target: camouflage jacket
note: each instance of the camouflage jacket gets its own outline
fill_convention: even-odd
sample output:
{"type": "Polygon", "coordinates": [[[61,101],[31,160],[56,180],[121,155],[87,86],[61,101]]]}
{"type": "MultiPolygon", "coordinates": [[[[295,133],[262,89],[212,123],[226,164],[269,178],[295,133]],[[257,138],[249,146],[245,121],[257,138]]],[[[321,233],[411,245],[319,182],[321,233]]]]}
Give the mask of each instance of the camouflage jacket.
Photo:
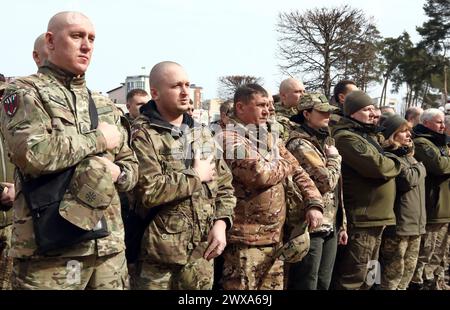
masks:
{"type": "MultiPolygon", "coordinates": [[[[286,145],[287,149],[294,155],[300,164],[310,176],[321,193],[323,198],[324,204],[323,225],[309,232],[328,232],[335,229],[342,230],[346,229],[345,211],[342,200],[341,167],[341,155],[326,155],[324,149],[324,145],[334,145],[334,140],[330,137],[326,136],[320,137],[311,129],[301,124],[296,130],[290,133],[290,137],[286,145]],[[340,211],[339,222],[336,217],[340,211]]],[[[300,221],[304,221],[304,214],[300,214],[300,221]]]]}
{"type": "Polygon", "coordinates": [[[309,208],[314,206],[322,208],[322,199],[320,194],[313,182],[278,138],[269,133],[265,134],[262,128],[257,129],[255,125],[244,126],[238,119],[231,119],[225,130],[215,137],[224,147],[224,157],[233,174],[233,183],[237,200],[233,227],[229,234],[229,242],[240,243],[251,245],[266,245],[275,244],[282,241],[282,232],[286,216],[285,193],[283,183],[288,176],[292,176],[293,181],[298,185],[302,192],[305,202],[304,207],[309,208]]]}
{"type": "Polygon", "coordinates": [[[216,148],[217,146],[208,128],[196,123],[185,113],[182,127],[176,127],[162,119],[153,100],[141,108],[142,114],[134,121],[132,144],[136,152],[140,165],[139,179],[134,191],[134,197],[135,201],[131,203],[142,217],[146,217],[152,208],[158,207],[158,211],[144,234],[141,250],[141,256],[154,262],[169,264],[186,264],[194,249],[203,246],[206,241],[210,230],[215,220],[224,218],[230,228],[232,224],[232,215],[236,202],[232,185],[232,175],[216,148]],[[194,152],[200,152],[203,159],[209,157],[211,153],[215,155],[217,177],[213,181],[202,183],[196,172],[192,168],[194,152]]]}
{"type": "MultiPolygon", "coordinates": [[[[1,130],[6,142],[9,157],[25,178],[29,178],[60,171],[78,164],[92,155],[102,154],[118,165],[127,175],[127,181],[118,185],[110,182],[114,196],[109,206],[105,209],[104,214],[110,235],[105,238],[87,241],[55,252],[51,256],[70,257],[96,254],[101,256],[124,251],[124,233],[117,190],[124,191],[130,190],[137,181],[137,160],[129,144],[129,134],[125,127],[121,125],[121,114],[109,99],[96,93],[92,93],[98,115],[98,121],[117,125],[122,135],[122,142],[115,150],[106,152],[106,140],[100,131],[90,129],[89,98],[84,76],[76,77],[47,62],[36,74],[16,80],[8,86],[2,101],[3,107],[0,111],[1,130]]],[[[16,178],[16,199],[14,205],[14,216],[11,257],[26,257],[35,255],[36,246],[33,229],[33,222],[30,211],[26,204],[20,181],[16,178]]],[[[81,202],[77,201],[67,190],[62,203],[67,202],[85,207],[81,202]]]]}
{"type": "Polygon", "coordinates": [[[275,104],[275,111],[276,115],[275,117],[277,124],[277,128],[279,132],[279,136],[285,143],[289,137],[289,133],[293,130],[295,130],[296,124],[289,119],[294,115],[298,114],[298,110],[297,107],[287,108],[283,106],[281,102],[275,104]]]}

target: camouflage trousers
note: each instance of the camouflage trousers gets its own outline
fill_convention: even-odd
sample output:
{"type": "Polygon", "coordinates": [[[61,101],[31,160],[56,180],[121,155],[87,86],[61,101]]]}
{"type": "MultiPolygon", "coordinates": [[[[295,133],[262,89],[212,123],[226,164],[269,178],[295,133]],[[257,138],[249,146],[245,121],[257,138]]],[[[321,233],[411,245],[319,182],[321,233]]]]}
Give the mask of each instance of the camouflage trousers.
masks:
{"type": "Polygon", "coordinates": [[[8,255],[9,250],[11,246],[12,225],[10,225],[0,229],[0,290],[11,290],[11,281],[10,281],[12,270],[13,260],[8,255]]]}
{"type": "Polygon", "coordinates": [[[61,257],[29,258],[25,259],[17,258],[14,259],[12,283],[13,283],[13,289],[50,289],[74,290],[91,289],[100,290],[104,289],[111,290],[121,290],[128,289],[128,274],[126,260],[124,251],[118,253],[106,256],[99,257],[95,255],[67,258],[61,257]]]}
{"type": "Polygon", "coordinates": [[[370,289],[372,285],[379,281],[379,269],[378,258],[384,226],[379,227],[361,228],[349,227],[348,232],[348,244],[344,248],[336,264],[336,274],[333,285],[334,289],[347,290],[370,289]]]}
{"type": "Polygon", "coordinates": [[[448,264],[449,244],[448,233],[450,225],[446,223],[439,231],[436,239],[436,243],[435,250],[431,258],[430,263],[432,267],[436,284],[436,289],[440,290],[443,289],[448,289],[448,286],[444,285],[445,281],[445,274],[448,269],[448,264]]]}
{"type": "Polygon", "coordinates": [[[380,288],[386,290],[406,290],[413,275],[415,270],[419,254],[421,235],[413,236],[385,235],[383,238],[380,250],[381,276],[381,284],[380,288]]]}
{"type": "Polygon", "coordinates": [[[223,253],[224,261],[224,265],[222,281],[223,288],[226,290],[283,290],[284,281],[283,262],[278,259],[273,261],[272,256],[277,246],[251,246],[239,244],[232,244],[227,246],[223,253]]]}
{"type": "Polygon", "coordinates": [[[448,229],[448,224],[426,224],[426,233],[422,238],[417,266],[413,277],[411,281],[418,284],[427,284],[427,289],[437,289],[436,283],[441,273],[443,277],[443,267],[440,267],[444,262],[446,250],[444,243],[448,243],[445,239],[445,234],[448,229]],[[438,238],[440,234],[442,237],[438,238]]]}
{"type": "Polygon", "coordinates": [[[147,260],[139,260],[136,267],[136,278],[133,282],[132,289],[147,290],[208,290],[212,289],[214,273],[213,266],[213,260],[208,261],[200,257],[189,261],[186,265],[171,265],[152,262],[147,260]]]}

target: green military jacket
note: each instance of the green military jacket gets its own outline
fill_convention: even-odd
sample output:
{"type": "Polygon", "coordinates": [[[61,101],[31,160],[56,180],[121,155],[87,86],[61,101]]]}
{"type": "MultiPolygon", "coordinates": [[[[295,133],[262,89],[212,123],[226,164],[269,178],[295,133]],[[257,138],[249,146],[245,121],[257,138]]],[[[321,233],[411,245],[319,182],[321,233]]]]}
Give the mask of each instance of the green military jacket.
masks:
{"type": "Polygon", "coordinates": [[[386,228],[385,233],[390,234],[394,234],[402,236],[416,236],[426,233],[425,226],[427,221],[425,203],[426,199],[425,188],[426,169],[423,163],[417,161],[411,154],[412,151],[400,148],[396,150],[387,150],[386,156],[396,156],[401,163],[402,168],[401,172],[396,178],[396,196],[394,208],[396,219],[396,226],[391,226],[386,228]]]}
{"type": "MultiPolygon", "coordinates": [[[[4,144],[3,138],[0,138],[0,182],[14,183],[14,167],[11,163],[7,155],[4,144]]],[[[0,205],[0,228],[8,226],[12,224],[12,215],[13,211],[10,206],[6,206],[0,205]]]]}
{"type": "Polygon", "coordinates": [[[414,141],[416,146],[415,153],[415,158],[423,163],[427,171],[427,176],[425,180],[426,195],[427,223],[446,223],[450,222],[450,162],[449,149],[446,144],[445,135],[440,135],[419,124],[414,129],[415,136],[414,141]]]}
{"type": "MultiPolygon", "coordinates": [[[[3,107],[0,111],[1,128],[11,160],[25,178],[36,177],[41,175],[60,171],[78,164],[84,159],[90,156],[102,154],[119,166],[127,175],[126,181],[119,185],[110,182],[114,196],[109,206],[105,209],[104,214],[110,235],[104,238],[88,241],[50,253],[54,256],[65,257],[82,256],[96,254],[100,256],[113,254],[124,250],[124,233],[117,190],[124,191],[132,189],[137,180],[137,160],[129,144],[129,134],[122,124],[121,113],[109,99],[97,93],[91,93],[96,106],[99,121],[117,125],[122,136],[121,145],[112,151],[106,151],[106,140],[100,131],[90,129],[89,98],[84,76],[75,76],[47,62],[36,74],[16,80],[8,85],[2,100],[3,107]]],[[[25,257],[34,256],[37,248],[34,237],[32,216],[23,196],[20,180],[16,179],[16,200],[14,206],[14,225],[10,255],[14,257],[25,257]]],[[[69,201],[76,204],[73,196],[67,191],[62,202],[69,201]]]]}
{"type": "Polygon", "coordinates": [[[236,200],[231,182],[233,176],[217,150],[217,146],[208,128],[194,122],[192,118],[185,113],[182,127],[176,127],[162,119],[156,107],[156,103],[152,100],[140,109],[142,113],[134,122],[132,144],[140,164],[139,179],[134,191],[134,205],[137,212],[144,219],[154,207],[158,210],[154,216],[144,234],[140,253],[141,257],[159,263],[185,265],[194,249],[204,247],[213,224],[215,220],[224,219],[231,229],[233,212],[236,200]],[[214,180],[203,184],[197,174],[192,167],[195,152],[199,152],[201,157],[206,160],[212,153],[215,159],[217,176],[214,180]]]}
{"type": "Polygon", "coordinates": [[[333,135],[335,139],[336,146],[342,158],[342,168],[344,203],[349,225],[356,227],[374,227],[395,224],[394,205],[396,190],[395,178],[401,171],[401,165],[399,161],[385,156],[380,146],[377,141],[377,136],[368,127],[349,118],[343,117],[333,129],[333,135]]]}
{"type": "MultiPolygon", "coordinates": [[[[14,183],[14,167],[8,158],[3,139],[3,137],[0,137],[0,182],[14,183]]],[[[12,224],[12,215],[13,211],[11,206],[6,206],[0,205],[0,229],[12,224]]],[[[7,84],[1,81],[0,82],[0,101],[7,84]]]]}

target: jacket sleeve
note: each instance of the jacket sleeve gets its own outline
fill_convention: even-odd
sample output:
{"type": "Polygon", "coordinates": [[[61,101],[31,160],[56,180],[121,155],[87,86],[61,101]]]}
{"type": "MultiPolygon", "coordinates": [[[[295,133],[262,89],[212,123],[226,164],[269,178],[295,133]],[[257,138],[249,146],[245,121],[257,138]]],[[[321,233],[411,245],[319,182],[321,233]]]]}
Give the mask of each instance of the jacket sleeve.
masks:
{"type": "Polygon", "coordinates": [[[278,148],[271,151],[276,153],[271,155],[271,160],[262,157],[260,153],[252,148],[246,140],[238,135],[224,131],[224,156],[226,161],[232,172],[234,178],[240,183],[250,188],[258,189],[267,188],[277,184],[284,180],[288,175],[292,173],[292,168],[289,161],[279,156],[278,148]]]}
{"type": "Polygon", "coordinates": [[[450,157],[441,155],[437,147],[430,144],[432,143],[420,138],[414,140],[415,144],[415,158],[419,161],[423,162],[424,166],[426,167],[427,173],[432,175],[439,176],[450,174],[450,157]]]}
{"type": "Polygon", "coordinates": [[[319,154],[317,154],[317,150],[309,143],[303,141],[299,138],[295,139],[291,140],[287,147],[292,154],[298,161],[302,167],[309,175],[321,193],[323,194],[334,190],[339,181],[341,170],[341,156],[339,155],[328,157],[325,163],[319,154]]]}
{"type": "Polygon", "coordinates": [[[292,179],[300,191],[302,195],[304,203],[305,210],[306,210],[312,207],[316,207],[323,211],[323,203],[322,196],[313,181],[305,170],[301,167],[296,159],[286,148],[283,144],[280,144],[280,156],[289,161],[294,169],[292,175],[292,179]]]}
{"type": "Polygon", "coordinates": [[[236,204],[236,198],[234,195],[234,189],[232,185],[232,174],[228,167],[223,159],[217,160],[216,168],[218,177],[217,178],[218,191],[216,199],[215,219],[227,219],[229,224],[228,230],[232,225],[232,218],[236,204]]]}
{"type": "Polygon", "coordinates": [[[132,190],[136,184],[138,179],[138,162],[135,153],[131,147],[131,143],[130,130],[128,122],[123,116],[117,115],[116,123],[122,135],[122,142],[117,153],[115,157],[114,163],[120,167],[122,171],[126,172],[127,177],[125,182],[121,184],[115,184],[118,190],[123,192],[132,190]]]}
{"type": "MultiPolygon", "coordinates": [[[[202,189],[202,184],[200,179],[193,169],[186,169],[182,171],[174,171],[170,169],[163,171],[162,166],[156,154],[157,151],[145,128],[133,129],[132,146],[136,154],[139,164],[139,173],[138,182],[135,188],[136,197],[143,207],[149,208],[172,202],[190,197],[193,193],[202,189]]],[[[160,137],[154,137],[157,139],[160,137]]]]}
{"type": "Polygon", "coordinates": [[[1,130],[9,150],[13,150],[10,154],[11,161],[19,168],[22,173],[35,177],[42,174],[57,172],[66,168],[73,166],[89,155],[101,153],[106,150],[106,142],[102,133],[96,130],[83,134],[73,134],[69,135],[64,132],[58,131],[53,129],[50,117],[45,110],[35,90],[29,86],[22,87],[15,85],[8,88],[2,102],[8,99],[16,105],[17,109],[12,116],[5,111],[5,109],[0,109],[1,130]]]}
{"type": "MultiPolygon", "coordinates": [[[[396,177],[396,181],[397,189],[402,192],[407,192],[419,185],[421,179],[426,173],[425,169],[422,163],[417,162],[415,163],[408,163],[405,158],[402,164],[401,173],[396,177]]],[[[390,155],[387,153],[389,157],[393,157],[396,155],[390,155]]]]}
{"type": "Polygon", "coordinates": [[[344,163],[356,171],[363,177],[374,179],[388,179],[396,177],[401,172],[401,165],[399,161],[394,159],[391,159],[381,153],[373,146],[368,142],[355,134],[338,133],[335,137],[337,147],[344,163]]]}

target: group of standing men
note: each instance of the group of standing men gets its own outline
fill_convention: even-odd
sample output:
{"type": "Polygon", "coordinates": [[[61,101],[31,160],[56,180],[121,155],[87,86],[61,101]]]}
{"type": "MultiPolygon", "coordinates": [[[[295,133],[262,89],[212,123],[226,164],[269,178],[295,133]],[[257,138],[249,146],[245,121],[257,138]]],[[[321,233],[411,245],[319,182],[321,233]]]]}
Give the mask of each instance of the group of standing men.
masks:
{"type": "MultiPolygon", "coordinates": [[[[428,226],[421,267],[430,262],[436,242],[435,233],[450,221],[449,188],[450,160],[439,116],[434,114],[423,122],[415,156],[425,167],[416,161],[404,163],[399,154],[390,155],[384,150],[374,121],[375,109],[369,97],[350,83],[336,86],[335,100],[340,103],[341,111],[329,104],[324,95],[306,94],[303,85],[294,79],[286,79],[280,86],[280,104],[274,104],[266,90],[258,84],[248,84],[238,88],[234,96],[234,107],[214,137],[207,127],[199,125],[190,115],[189,79],[184,69],[175,62],[165,61],[154,66],[150,73],[151,101],[146,93],[132,93],[127,99],[133,127],[111,101],[86,87],[85,74],[91,60],[95,39],[95,29],[88,17],[78,12],[60,12],[50,19],[47,31],[39,40],[45,43],[46,57],[36,47],[33,57],[38,65],[38,73],[4,85],[0,114],[1,130],[9,157],[16,170],[13,180],[9,177],[1,198],[3,215],[14,205],[12,244],[8,257],[13,259],[12,284],[13,289],[127,289],[131,277],[133,289],[209,289],[213,286],[214,259],[222,255],[224,261],[220,284],[225,289],[326,289],[330,287],[338,244],[346,245],[335,271],[335,287],[341,289],[357,289],[370,287],[371,261],[377,260],[384,228],[403,218],[394,213],[398,198],[397,177],[403,173],[413,174],[419,181],[408,187],[415,188],[427,176],[426,194],[420,197],[416,210],[426,206],[428,226]],[[311,237],[309,251],[301,262],[283,264],[281,249],[304,222],[311,237]],[[139,254],[132,261],[126,251],[131,249],[128,239],[137,245],[139,254]]],[[[402,123],[388,118],[392,134],[396,134],[402,123]]],[[[423,217],[418,218],[420,229],[410,234],[423,235],[423,217]]],[[[421,238],[406,239],[406,248],[421,238]]]]}

